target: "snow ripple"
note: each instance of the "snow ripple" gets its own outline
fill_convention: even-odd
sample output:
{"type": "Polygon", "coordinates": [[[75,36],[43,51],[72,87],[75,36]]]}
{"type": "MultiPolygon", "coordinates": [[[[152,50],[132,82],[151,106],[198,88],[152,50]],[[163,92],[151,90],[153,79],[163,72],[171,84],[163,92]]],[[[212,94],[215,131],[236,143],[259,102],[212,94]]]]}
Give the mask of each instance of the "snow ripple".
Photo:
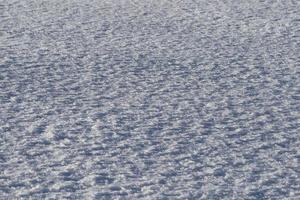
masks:
{"type": "Polygon", "coordinates": [[[167,0],[156,1],[110,0],[101,1],[89,0],[44,1],[30,0],[0,0],[0,199],[300,199],[300,193],[300,150],[300,120],[299,3],[295,1],[234,1],[212,0],[187,1],[167,0]]]}

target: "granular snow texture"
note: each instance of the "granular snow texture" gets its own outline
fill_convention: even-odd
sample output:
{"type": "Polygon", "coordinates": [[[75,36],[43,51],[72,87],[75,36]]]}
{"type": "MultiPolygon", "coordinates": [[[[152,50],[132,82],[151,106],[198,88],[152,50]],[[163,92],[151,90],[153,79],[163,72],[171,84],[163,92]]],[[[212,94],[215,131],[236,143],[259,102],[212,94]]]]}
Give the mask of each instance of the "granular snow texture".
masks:
{"type": "Polygon", "coordinates": [[[300,200],[300,1],[294,0],[148,0],[0,0],[0,200],[25,199],[162,199],[228,200],[245,199],[300,200]]]}

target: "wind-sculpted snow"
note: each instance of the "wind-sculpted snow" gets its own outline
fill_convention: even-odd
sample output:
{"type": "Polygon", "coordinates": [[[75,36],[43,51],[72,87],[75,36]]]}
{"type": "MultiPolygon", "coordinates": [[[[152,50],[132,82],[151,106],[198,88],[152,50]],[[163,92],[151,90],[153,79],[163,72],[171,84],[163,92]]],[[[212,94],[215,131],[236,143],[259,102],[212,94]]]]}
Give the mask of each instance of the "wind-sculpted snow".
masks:
{"type": "Polygon", "coordinates": [[[281,200],[300,199],[300,16],[300,6],[297,0],[278,1],[264,0],[237,1],[231,0],[189,0],[185,1],[171,0],[136,1],[132,0],[64,0],[0,0],[0,199],[195,199],[275,199],[281,200]]]}

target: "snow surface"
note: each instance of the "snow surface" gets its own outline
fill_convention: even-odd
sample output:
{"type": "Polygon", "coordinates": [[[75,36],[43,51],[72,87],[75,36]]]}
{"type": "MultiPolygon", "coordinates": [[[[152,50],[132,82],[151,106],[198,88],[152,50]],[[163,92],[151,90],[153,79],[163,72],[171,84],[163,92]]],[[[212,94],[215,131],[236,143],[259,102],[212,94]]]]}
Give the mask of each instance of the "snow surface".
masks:
{"type": "Polygon", "coordinates": [[[11,0],[0,0],[0,199],[192,199],[268,199],[281,200],[300,199],[300,5],[298,0],[181,0],[11,0]]]}

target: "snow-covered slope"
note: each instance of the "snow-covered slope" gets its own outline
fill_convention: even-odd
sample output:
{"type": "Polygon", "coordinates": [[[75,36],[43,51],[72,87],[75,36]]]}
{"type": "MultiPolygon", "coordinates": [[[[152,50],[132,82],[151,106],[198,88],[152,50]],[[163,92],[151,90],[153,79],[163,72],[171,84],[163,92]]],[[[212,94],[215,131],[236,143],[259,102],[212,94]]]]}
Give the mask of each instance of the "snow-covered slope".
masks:
{"type": "Polygon", "coordinates": [[[300,40],[300,1],[292,0],[283,1],[263,0],[238,1],[230,0],[153,0],[149,1],[119,0],[0,0],[0,199],[205,199],[300,199],[300,40]]]}

